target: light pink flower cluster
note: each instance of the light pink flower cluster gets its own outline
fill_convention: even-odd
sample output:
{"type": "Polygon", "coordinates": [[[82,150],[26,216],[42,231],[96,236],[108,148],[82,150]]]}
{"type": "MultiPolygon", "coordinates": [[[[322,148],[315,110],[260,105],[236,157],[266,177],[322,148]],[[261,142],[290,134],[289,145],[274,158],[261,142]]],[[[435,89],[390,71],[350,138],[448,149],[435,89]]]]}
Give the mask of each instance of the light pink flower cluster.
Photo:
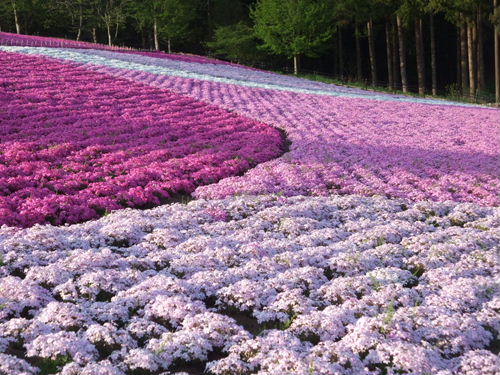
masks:
{"type": "Polygon", "coordinates": [[[129,209],[118,211],[96,221],[61,227],[35,225],[28,229],[0,228],[0,373],[35,375],[40,368],[56,368],[57,375],[101,375],[206,373],[214,375],[240,374],[279,375],[373,375],[406,373],[418,375],[497,375],[500,363],[498,355],[500,324],[498,239],[498,209],[452,202],[437,203],[354,196],[309,197],[247,196],[214,201],[195,200],[186,205],[175,204],[142,211],[129,209]],[[215,213],[225,212],[224,221],[215,213]]]}
{"type": "Polygon", "coordinates": [[[98,217],[104,213],[124,207],[144,207],[157,205],[179,194],[189,194],[199,185],[216,182],[222,178],[239,174],[261,162],[277,157],[282,151],[284,143],[279,131],[263,124],[177,94],[97,73],[51,59],[0,52],[0,165],[0,224],[23,226],[49,222],[54,224],[73,223],[98,217]]]}
{"type": "MultiPolygon", "coordinates": [[[[335,193],[372,195],[377,194],[414,200],[454,201],[473,202],[485,205],[498,205],[500,184],[498,176],[498,162],[500,146],[498,131],[499,111],[494,109],[433,105],[341,97],[337,98],[250,88],[211,82],[169,77],[157,77],[151,84],[186,94],[283,129],[291,143],[291,150],[281,157],[258,166],[240,177],[225,179],[217,184],[198,188],[194,196],[201,198],[217,198],[238,194],[283,193],[287,195],[305,194],[320,195],[335,193]]],[[[128,76],[128,72],[122,71],[120,76],[128,76]]],[[[145,80],[141,73],[137,80],[145,80]]]]}

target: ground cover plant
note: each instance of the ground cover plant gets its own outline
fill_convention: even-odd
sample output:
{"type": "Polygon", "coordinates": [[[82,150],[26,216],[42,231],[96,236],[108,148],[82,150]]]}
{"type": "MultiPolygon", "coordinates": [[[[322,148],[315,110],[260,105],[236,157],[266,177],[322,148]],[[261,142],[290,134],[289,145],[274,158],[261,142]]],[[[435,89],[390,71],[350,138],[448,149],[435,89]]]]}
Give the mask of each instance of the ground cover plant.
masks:
{"type": "Polygon", "coordinates": [[[379,93],[309,81],[207,60],[177,59],[164,55],[103,50],[2,45],[0,40],[0,221],[0,256],[0,375],[201,375],[390,375],[498,375],[500,343],[498,167],[498,109],[379,93]],[[151,209],[116,209],[128,206],[145,208],[163,203],[177,193],[191,193],[196,199],[187,204],[167,204],[151,209]],[[72,225],[51,225],[92,219],[104,214],[103,218],[72,225]]]}
{"type": "Polygon", "coordinates": [[[10,374],[34,374],[37,367],[59,364],[62,368],[57,374],[152,374],[184,372],[199,374],[206,368],[210,374],[319,374],[326,375],[397,374],[462,375],[495,374],[500,363],[497,357],[500,303],[494,275],[498,275],[498,210],[459,203],[412,203],[407,201],[355,196],[307,197],[274,196],[242,197],[211,201],[200,200],[143,211],[131,210],[117,211],[97,221],[66,227],[38,226],[17,232],[11,228],[0,229],[0,243],[4,266],[0,269],[0,372],[10,374]]]}
{"type": "Polygon", "coordinates": [[[55,224],[72,223],[99,217],[104,213],[124,207],[141,207],[157,205],[179,194],[189,194],[200,184],[212,183],[222,178],[241,173],[255,164],[279,156],[284,145],[279,131],[268,126],[177,94],[82,69],[69,64],[32,56],[0,53],[0,115],[2,143],[0,147],[0,224],[24,226],[48,222],[55,224]]]}
{"type": "Polygon", "coordinates": [[[14,48],[21,53],[46,55],[63,60],[83,63],[86,68],[181,93],[283,129],[291,142],[290,151],[279,158],[260,165],[243,176],[225,180],[217,184],[200,188],[195,191],[196,197],[217,198],[237,194],[283,193],[287,195],[302,194],[375,194],[419,200],[429,199],[437,201],[450,200],[476,203],[486,205],[499,205],[498,152],[500,146],[497,109],[436,100],[430,100],[378,93],[301,80],[292,77],[225,66],[190,63],[139,56],[132,56],[106,51],[14,48]]]}

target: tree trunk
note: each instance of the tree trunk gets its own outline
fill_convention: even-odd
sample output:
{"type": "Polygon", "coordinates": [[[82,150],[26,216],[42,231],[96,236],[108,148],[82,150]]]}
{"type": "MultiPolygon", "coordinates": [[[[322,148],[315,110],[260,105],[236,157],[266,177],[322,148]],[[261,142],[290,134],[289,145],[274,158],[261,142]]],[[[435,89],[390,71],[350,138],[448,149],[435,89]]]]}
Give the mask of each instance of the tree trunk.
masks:
{"type": "Polygon", "coordinates": [[[119,28],[119,24],[117,21],[116,25],[114,37],[113,42],[115,42],[117,40],[119,28]]]}
{"type": "Polygon", "coordinates": [[[401,18],[398,14],[397,18],[397,22],[398,36],[399,45],[400,67],[401,75],[402,89],[404,93],[408,92],[407,72],[406,69],[406,50],[404,38],[404,32],[401,18]]]}
{"type": "Polygon", "coordinates": [[[112,44],[111,27],[110,22],[107,22],[106,24],[108,40],[108,44],[111,48],[112,44]]]}
{"type": "Polygon", "coordinates": [[[294,74],[297,75],[298,75],[300,68],[300,59],[299,55],[295,55],[293,56],[294,70],[294,74]]]}
{"type": "Polygon", "coordinates": [[[172,39],[168,38],[167,43],[167,50],[170,55],[172,53],[171,46],[171,40],[172,39]]]}
{"type": "Polygon", "coordinates": [[[386,21],[385,26],[386,39],[387,61],[388,79],[389,83],[389,87],[391,90],[394,89],[393,77],[392,56],[391,30],[389,21],[386,21]]]}
{"type": "Polygon", "coordinates": [[[156,16],[153,20],[153,30],[154,46],[156,51],[159,51],[160,49],[159,45],[158,32],[157,21],[156,16]]]}
{"type": "Polygon", "coordinates": [[[474,23],[472,20],[468,20],[467,25],[467,39],[468,53],[469,75],[469,95],[471,100],[475,100],[476,92],[476,76],[474,46],[474,38],[473,33],[474,27],[474,23]]]}
{"type": "Polygon", "coordinates": [[[477,73],[478,89],[480,92],[485,90],[485,77],[484,56],[483,23],[481,10],[482,9],[478,8],[477,17],[477,73]]]}
{"type": "Polygon", "coordinates": [[[432,85],[432,95],[436,96],[437,94],[437,74],[436,51],[435,34],[434,19],[434,15],[430,13],[430,31],[431,59],[431,63],[432,85]]]}
{"type": "Polygon", "coordinates": [[[391,31],[392,36],[392,56],[393,78],[393,84],[395,89],[399,87],[399,82],[401,81],[400,77],[400,73],[398,57],[398,43],[397,30],[396,26],[393,21],[391,26],[392,32],[391,31]]]}
{"type": "Polygon", "coordinates": [[[422,21],[420,17],[415,20],[415,25],[416,55],[417,67],[418,89],[419,95],[425,95],[425,66],[423,46],[422,27],[422,21]]]}
{"type": "Polygon", "coordinates": [[[81,33],[83,24],[83,10],[80,4],[79,9],[79,22],[78,31],[77,35],[76,40],[79,41],[81,37],[81,33]]]}
{"type": "Polygon", "coordinates": [[[357,81],[361,81],[363,79],[362,68],[362,58],[360,40],[360,34],[358,25],[356,22],[355,27],[355,35],[356,55],[357,76],[357,81]]]}
{"type": "Polygon", "coordinates": [[[93,43],[96,44],[97,44],[97,36],[96,29],[94,26],[92,29],[92,33],[93,43]]]}
{"type": "Polygon", "coordinates": [[[461,38],[460,29],[461,28],[457,27],[456,49],[456,69],[457,79],[456,77],[458,87],[462,87],[461,72],[461,38]]]}
{"type": "Polygon", "coordinates": [[[469,85],[468,76],[468,60],[467,55],[468,57],[467,50],[467,29],[465,21],[463,15],[461,16],[460,33],[460,45],[461,67],[461,73],[462,93],[464,96],[468,96],[468,83],[469,85]]]}
{"type": "Polygon", "coordinates": [[[341,29],[339,26],[338,33],[338,59],[340,78],[343,79],[344,73],[344,59],[343,52],[342,33],[341,29]]]}
{"type": "Polygon", "coordinates": [[[497,105],[500,105],[500,28],[499,24],[500,10],[500,4],[499,0],[494,0],[494,13],[495,17],[494,34],[494,42],[495,76],[495,85],[496,101],[497,105]]]}
{"type": "Polygon", "coordinates": [[[373,30],[373,21],[371,20],[367,22],[367,29],[369,49],[370,66],[372,86],[376,86],[377,84],[377,76],[376,57],[374,37],[373,30]]]}
{"type": "Polygon", "coordinates": [[[13,12],[16,29],[16,33],[19,34],[21,34],[21,27],[19,21],[17,10],[17,7],[15,1],[11,1],[13,12]]]}

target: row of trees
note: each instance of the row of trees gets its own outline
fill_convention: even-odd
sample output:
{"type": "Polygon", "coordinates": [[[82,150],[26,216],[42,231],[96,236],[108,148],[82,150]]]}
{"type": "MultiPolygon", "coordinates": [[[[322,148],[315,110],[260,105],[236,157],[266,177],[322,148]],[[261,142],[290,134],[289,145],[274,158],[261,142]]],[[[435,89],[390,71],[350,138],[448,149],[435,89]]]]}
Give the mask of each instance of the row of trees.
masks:
{"type": "Polygon", "coordinates": [[[295,74],[299,69],[301,56],[319,56],[337,33],[337,53],[339,65],[343,66],[343,52],[342,33],[347,29],[354,33],[356,56],[357,78],[362,79],[362,58],[360,38],[365,35],[367,39],[371,81],[374,86],[378,83],[377,66],[379,59],[375,39],[375,24],[383,25],[385,40],[385,63],[387,71],[388,84],[390,88],[401,87],[403,92],[408,92],[408,77],[407,64],[408,52],[407,33],[414,33],[413,44],[418,88],[419,94],[424,95],[427,87],[426,72],[427,60],[430,66],[432,95],[437,95],[437,64],[438,48],[436,44],[435,17],[439,13],[456,28],[457,62],[457,83],[461,88],[463,94],[475,98],[477,94],[486,92],[485,53],[485,24],[491,25],[494,30],[494,41],[490,47],[494,52],[495,63],[496,101],[499,102],[500,94],[498,29],[499,19],[499,0],[335,0],[289,0],[285,2],[277,0],[260,0],[251,11],[255,33],[270,51],[293,58],[295,74]],[[424,38],[424,27],[428,29],[428,38],[424,38]]]}
{"type": "Polygon", "coordinates": [[[0,0],[3,2],[0,8],[0,15],[12,14],[10,23],[6,15],[0,25],[7,29],[13,22],[16,33],[46,33],[55,29],[66,34],[70,33],[76,40],[89,39],[95,43],[103,42],[101,34],[105,34],[105,42],[111,46],[119,40],[120,31],[126,30],[131,26],[143,40],[147,35],[153,41],[155,49],[160,50],[160,37],[166,41],[170,51],[170,40],[184,40],[190,32],[189,28],[199,13],[202,1],[200,0],[54,0],[0,0]]]}
{"type": "Polygon", "coordinates": [[[297,75],[301,68],[328,71],[340,77],[349,77],[360,81],[368,79],[372,85],[386,83],[389,88],[407,92],[414,88],[421,94],[431,93],[436,95],[445,85],[470,98],[496,91],[496,101],[500,103],[500,47],[499,42],[500,0],[195,0],[0,0],[0,29],[20,33],[61,36],[110,44],[125,44],[144,48],[172,50],[173,43],[178,50],[200,53],[212,53],[231,60],[254,65],[263,63],[276,66],[290,59],[297,75]]]}

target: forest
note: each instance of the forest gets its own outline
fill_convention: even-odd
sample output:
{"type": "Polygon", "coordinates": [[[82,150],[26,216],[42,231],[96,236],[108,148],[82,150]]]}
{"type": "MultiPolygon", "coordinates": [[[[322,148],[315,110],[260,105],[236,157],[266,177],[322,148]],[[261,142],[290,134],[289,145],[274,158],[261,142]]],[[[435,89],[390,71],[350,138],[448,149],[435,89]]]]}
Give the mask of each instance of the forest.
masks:
{"type": "Polygon", "coordinates": [[[329,78],[333,81],[382,88],[421,95],[437,95],[487,103],[500,103],[500,51],[499,38],[500,0],[0,0],[0,31],[23,34],[58,37],[118,46],[130,46],[138,49],[201,54],[261,68],[307,76],[329,78]]]}

